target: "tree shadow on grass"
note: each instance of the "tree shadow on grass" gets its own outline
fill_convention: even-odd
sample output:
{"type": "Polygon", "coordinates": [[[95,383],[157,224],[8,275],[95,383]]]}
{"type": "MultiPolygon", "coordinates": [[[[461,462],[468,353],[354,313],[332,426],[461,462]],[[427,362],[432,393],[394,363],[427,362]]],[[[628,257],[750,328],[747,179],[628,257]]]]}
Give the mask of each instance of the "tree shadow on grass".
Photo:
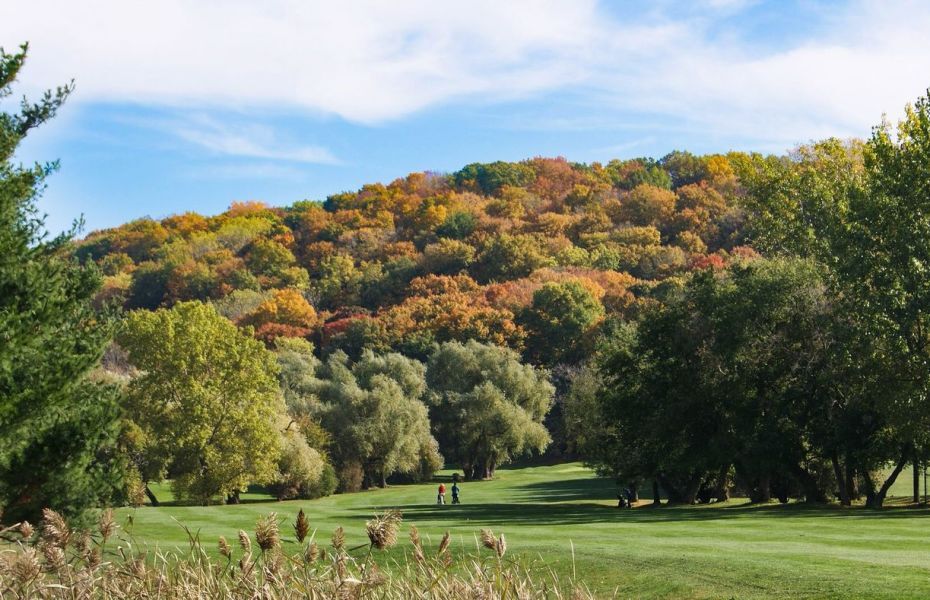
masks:
{"type": "Polygon", "coordinates": [[[506,524],[529,525],[572,525],[606,523],[630,523],[689,522],[749,519],[756,517],[774,518],[863,519],[902,519],[930,516],[927,512],[896,508],[877,510],[810,505],[801,503],[757,505],[745,504],[694,506],[664,505],[660,507],[646,505],[631,509],[619,509],[615,506],[593,503],[589,497],[587,502],[527,502],[464,504],[452,506],[425,505],[401,507],[406,518],[413,522],[430,520],[450,522],[450,526],[459,525],[469,521],[479,525],[502,525],[506,524]]]}
{"type": "Polygon", "coordinates": [[[620,488],[611,478],[578,478],[574,479],[551,480],[526,484],[515,489],[514,496],[521,501],[533,503],[547,503],[585,501],[616,501],[620,488]]]}

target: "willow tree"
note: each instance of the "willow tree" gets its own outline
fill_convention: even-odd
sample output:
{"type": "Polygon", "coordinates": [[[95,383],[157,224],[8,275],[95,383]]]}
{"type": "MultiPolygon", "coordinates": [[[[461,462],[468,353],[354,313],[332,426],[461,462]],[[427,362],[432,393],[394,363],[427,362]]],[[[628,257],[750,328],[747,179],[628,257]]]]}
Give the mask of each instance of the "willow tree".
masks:
{"type": "Polygon", "coordinates": [[[357,362],[352,363],[342,351],[332,354],[316,373],[315,392],[320,402],[320,415],[323,426],[333,437],[331,448],[335,460],[341,468],[343,488],[350,490],[360,485],[367,487],[374,483],[384,487],[389,476],[403,474],[417,479],[430,476],[443,465],[437,443],[431,434],[427,408],[422,400],[426,389],[423,363],[396,353],[376,355],[367,350],[357,362]],[[360,469],[364,481],[351,481],[352,466],[360,469]]]}
{"type": "Polygon", "coordinates": [[[547,372],[522,363],[515,351],[489,344],[482,344],[473,340],[466,343],[448,342],[437,346],[429,360],[426,378],[430,388],[431,421],[444,456],[461,464],[467,479],[493,478],[496,467],[520,456],[545,450],[551,439],[542,422],[552,405],[554,389],[549,381],[547,372]]]}

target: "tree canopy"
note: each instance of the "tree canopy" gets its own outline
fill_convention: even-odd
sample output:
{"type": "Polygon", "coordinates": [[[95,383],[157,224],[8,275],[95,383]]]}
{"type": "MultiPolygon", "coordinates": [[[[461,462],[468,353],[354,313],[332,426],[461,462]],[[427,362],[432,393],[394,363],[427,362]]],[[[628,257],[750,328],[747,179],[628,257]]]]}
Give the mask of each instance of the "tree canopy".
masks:
{"type": "Polygon", "coordinates": [[[433,427],[445,457],[461,465],[467,479],[493,477],[496,467],[525,454],[543,451],[551,439],[542,422],[551,405],[554,391],[545,372],[520,362],[518,355],[510,350],[496,346],[470,341],[466,343],[447,342],[438,346],[430,357],[427,371],[433,427]]]}
{"type": "MultiPolygon", "coordinates": [[[[562,361],[563,356],[548,356],[537,331],[519,317],[533,304],[534,295],[543,285],[573,282],[594,293],[607,315],[630,316],[648,292],[650,284],[683,274],[708,261],[726,262],[741,252],[743,213],[733,165],[742,155],[702,157],[684,154],[675,160],[640,159],[585,165],[558,158],[537,158],[514,163],[472,164],[453,174],[414,173],[386,184],[368,184],[356,191],[332,195],[323,202],[303,201],[284,207],[238,202],[223,214],[208,217],[187,213],[158,220],[142,219],[111,229],[94,232],[75,245],[74,252],[83,262],[96,262],[107,275],[100,296],[131,309],[154,309],[187,300],[213,301],[235,324],[254,327],[254,334],[271,348],[279,337],[302,338],[312,341],[321,356],[340,349],[357,359],[363,350],[398,351],[425,361],[434,342],[478,340],[508,346],[535,361],[562,361]],[[666,165],[673,166],[680,185],[675,185],[666,165]]],[[[563,360],[573,362],[588,356],[591,349],[574,344],[563,360]]]]}
{"type": "Polygon", "coordinates": [[[144,432],[146,459],[160,466],[156,471],[171,475],[173,489],[178,497],[207,503],[219,496],[234,496],[252,483],[267,483],[273,481],[281,444],[278,420],[285,410],[277,380],[278,366],[271,352],[217,313],[211,305],[198,302],[181,302],[171,308],[154,311],[136,311],[128,315],[119,341],[129,354],[129,361],[141,372],[130,382],[126,407],[127,416],[144,432]]]}
{"type": "Polygon", "coordinates": [[[333,436],[333,454],[343,473],[343,486],[350,488],[372,482],[384,486],[390,475],[403,474],[417,478],[430,475],[442,466],[442,458],[431,434],[427,409],[422,399],[426,390],[424,365],[415,360],[393,353],[377,356],[368,351],[354,364],[344,353],[336,352],[317,369],[314,390],[321,403],[320,410],[321,422],[333,436]],[[366,481],[354,482],[346,475],[354,466],[366,481]]]}

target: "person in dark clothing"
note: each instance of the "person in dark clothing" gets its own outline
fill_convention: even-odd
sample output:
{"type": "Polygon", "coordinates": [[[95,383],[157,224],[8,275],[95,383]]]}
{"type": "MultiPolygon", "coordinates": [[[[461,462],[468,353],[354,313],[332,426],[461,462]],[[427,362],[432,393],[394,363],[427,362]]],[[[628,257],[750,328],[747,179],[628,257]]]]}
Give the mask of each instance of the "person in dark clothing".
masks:
{"type": "Polygon", "coordinates": [[[451,488],[452,500],[452,504],[460,504],[459,495],[459,487],[457,481],[455,481],[451,488]]]}

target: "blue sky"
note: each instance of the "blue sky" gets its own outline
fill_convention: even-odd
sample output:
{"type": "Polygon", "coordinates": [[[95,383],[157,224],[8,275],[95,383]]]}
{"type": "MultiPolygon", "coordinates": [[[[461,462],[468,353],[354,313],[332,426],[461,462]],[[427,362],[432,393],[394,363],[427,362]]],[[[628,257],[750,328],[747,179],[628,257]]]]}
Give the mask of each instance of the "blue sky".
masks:
{"type": "Polygon", "coordinates": [[[557,156],[584,162],[648,155],[659,157],[675,148],[704,153],[735,149],[782,152],[797,144],[830,135],[865,137],[885,112],[893,119],[930,84],[930,2],[706,0],[637,2],[482,0],[458,3],[420,0],[321,2],[305,0],[164,0],[156,3],[127,0],[7,0],[0,5],[0,44],[9,50],[28,39],[32,57],[21,79],[20,92],[31,94],[74,77],[78,89],[58,118],[28,139],[18,157],[24,161],[60,159],[61,167],[40,202],[55,232],[83,214],[90,230],[145,216],[160,217],[189,210],[213,215],[236,200],[263,200],[276,205],[317,198],[373,181],[388,181],[412,171],[453,171],[470,162],[557,156]]]}

